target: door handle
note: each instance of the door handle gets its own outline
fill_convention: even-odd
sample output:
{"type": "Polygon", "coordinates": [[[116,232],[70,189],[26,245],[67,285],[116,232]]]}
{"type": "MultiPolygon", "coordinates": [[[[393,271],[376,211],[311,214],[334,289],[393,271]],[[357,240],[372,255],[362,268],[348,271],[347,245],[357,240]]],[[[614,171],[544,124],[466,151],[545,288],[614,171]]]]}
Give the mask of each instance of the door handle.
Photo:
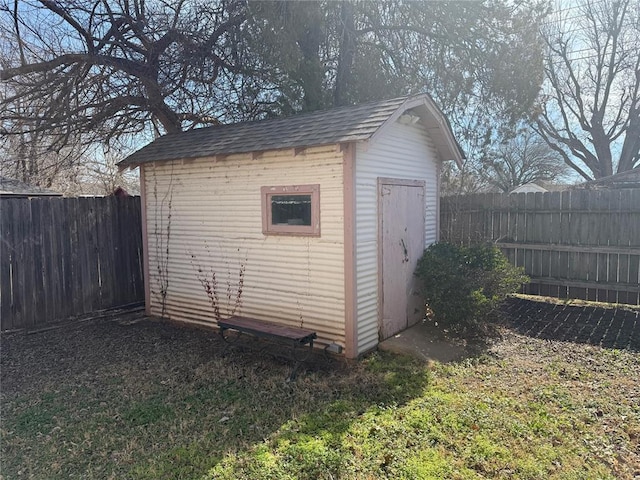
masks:
{"type": "Polygon", "coordinates": [[[400,241],[403,251],[403,258],[402,263],[406,263],[409,261],[408,252],[404,239],[401,239],[400,241]]]}

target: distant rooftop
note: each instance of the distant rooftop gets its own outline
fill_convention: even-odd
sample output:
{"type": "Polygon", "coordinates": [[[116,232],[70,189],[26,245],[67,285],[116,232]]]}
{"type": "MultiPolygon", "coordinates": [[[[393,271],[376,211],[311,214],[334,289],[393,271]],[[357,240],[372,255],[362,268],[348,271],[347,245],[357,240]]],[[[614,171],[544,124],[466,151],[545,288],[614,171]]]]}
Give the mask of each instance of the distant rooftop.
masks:
{"type": "Polygon", "coordinates": [[[577,186],[580,188],[614,188],[618,189],[623,188],[640,188],[640,167],[636,167],[636,168],[623,172],[584,183],[577,186]]]}
{"type": "Polygon", "coordinates": [[[0,197],[22,197],[45,196],[62,196],[62,194],[40,187],[28,184],[18,180],[6,177],[0,177],[0,197]]]}

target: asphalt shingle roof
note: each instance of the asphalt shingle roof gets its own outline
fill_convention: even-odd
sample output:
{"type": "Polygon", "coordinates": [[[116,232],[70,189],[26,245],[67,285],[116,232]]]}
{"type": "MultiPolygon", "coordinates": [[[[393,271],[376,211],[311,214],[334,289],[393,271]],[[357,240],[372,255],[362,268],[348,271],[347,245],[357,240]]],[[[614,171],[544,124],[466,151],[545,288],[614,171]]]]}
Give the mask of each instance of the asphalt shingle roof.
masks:
{"type": "Polygon", "coordinates": [[[404,97],[358,105],[296,115],[288,117],[200,128],[184,132],[162,136],[131,155],[118,164],[122,167],[133,166],[150,162],[180,159],[191,159],[209,156],[331,144],[369,139],[405,101],[427,96],[422,95],[414,97],[404,97]]]}

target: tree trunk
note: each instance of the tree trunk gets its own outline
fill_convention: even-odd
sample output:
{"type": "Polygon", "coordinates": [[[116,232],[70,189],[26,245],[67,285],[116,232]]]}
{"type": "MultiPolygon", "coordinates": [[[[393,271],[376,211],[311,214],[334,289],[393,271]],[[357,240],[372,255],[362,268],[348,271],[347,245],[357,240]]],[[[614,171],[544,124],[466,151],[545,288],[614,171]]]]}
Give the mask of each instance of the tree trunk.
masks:
{"type": "Polygon", "coordinates": [[[318,3],[312,2],[301,2],[296,5],[301,11],[305,19],[305,25],[299,30],[298,43],[302,55],[302,59],[298,69],[298,75],[300,79],[304,94],[303,103],[303,111],[312,111],[320,109],[324,107],[322,97],[324,72],[320,59],[320,45],[322,37],[322,23],[321,18],[322,14],[318,3]]]}
{"type": "Polygon", "coordinates": [[[340,40],[340,44],[336,77],[336,82],[334,92],[334,106],[342,106],[348,104],[348,88],[352,79],[352,70],[356,47],[356,41],[353,4],[348,0],[342,2],[341,16],[342,32],[340,40]]]}

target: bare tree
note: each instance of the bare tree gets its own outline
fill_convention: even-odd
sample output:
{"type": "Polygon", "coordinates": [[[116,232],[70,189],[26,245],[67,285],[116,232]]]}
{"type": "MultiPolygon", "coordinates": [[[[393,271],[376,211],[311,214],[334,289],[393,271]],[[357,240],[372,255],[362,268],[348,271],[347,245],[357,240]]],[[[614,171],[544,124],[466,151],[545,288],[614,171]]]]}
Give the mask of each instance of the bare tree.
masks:
{"type": "MultiPolygon", "coordinates": [[[[0,135],[0,155],[2,159],[0,163],[0,174],[34,185],[55,189],[63,193],[67,192],[67,186],[76,181],[82,160],[87,149],[82,143],[69,136],[66,143],[53,151],[50,144],[52,136],[37,128],[33,128],[25,121],[14,121],[12,127],[15,135],[0,135]]],[[[26,117],[37,112],[38,105],[25,106],[23,102],[16,101],[14,108],[26,117]]]]}
{"type": "Polygon", "coordinates": [[[79,143],[74,143],[57,151],[49,151],[45,142],[47,137],[37,132],[28,132],[23,137],[11,136],[4,136],[0,144],[0,176],[14,178],[29,184],[44,187],[66,195],[90,194],[95,195],[109,195],[118,187],[123,187],[129,194],[139,194],[139,180],[137,171],[120,171],[115,164],[125,155],[112,148],[102,150],[98,144],[86,146],[79,143]]]}
{"type": "Polygon", "coordinates": [[[122,188],[130,195],[140,195],[140,184],[137,170],[132,171],[128,170],[121,171],[116,165],[125,155],[122,149],[113,148],[103,149],[96,147],[88,152],[80,170],[81,176],[78,186],[82,194],[108,195],[113,193],[118,187],[122,188]]]}
{"type": "Polygon", "coordinates": [[[24,134],[26,124],[29,132],[45,132],[53,137],[51,147],[63,147],[73,135],[85,141],[108,140],[141,131],[161,133],[177,132],[195,125],[217,123],[229,113],[225,107],[239,87],[238,75],[244,71],[242,44],[237,37],[246,17],[245,1],[241,0],[223,0],[212,2],[205,0],[178,1],[79,0],[60,2],[49,0],[3,0],[0,4],[2,49],[0,80],[6,82],[7,93],[0,102],[4,133],[24,134]],[[36,112],[26,112],[18,105],[40,105],[36,112]]]}
{"type": "Polygon", "coordinates": [[[514,3],[508,0],[490,0],[474,2],[408,2],[400,0],[365,2],[351,0],[302,2],[231,0],[20,0],[0,0],[0,77],[7,89],[0,101],[1,133],[19,135],[26,142],[32,132],[49,136],[44,143],[53,152],[72,142],[109,144],[127,137],[143,141],[157,134],[176,132],[202,125],[292,113],[428,91],[443,108],[469,152],[492,136],[498,121],[510,123],[531,111],[542,79],[542,45],[538,38],[538,25],[546,13],[543,0],[514,3]]]}
{"type": "Polygon", "coordinates": [[[441,168],[441,185],[440,196],[446,196],[462,195],[485,192],[490,188],[483,176],[478,174],[477,162],[467,157],[463,162],[462,168],[460,168],[452,162],[444,162],[441,168]]]}
{"type": "Polygon", "coordinates": [[[568,172],[569,168],[563,161],[560,155],[555,151],[541,138],[533,131],[526,129],[521,129],[516,136],[499,143],[494,147],[483,160],[482,167],[479,172],[488,184],[495,186],[505,193],[518,186],[537,181],[556,181],[563,178],[568,172]]]}
{"type": "Polygon", "coordinates": [[[547,26],[545,33],[547,52],[545,72],[546,82],[541,99],[537,130],[551,148],[561,155],[565,162],[587,180],[594,179],[629,170],[640,163],[640,4],[636,0],[581,0],[580,4],[559,14],[547,26]]]}

